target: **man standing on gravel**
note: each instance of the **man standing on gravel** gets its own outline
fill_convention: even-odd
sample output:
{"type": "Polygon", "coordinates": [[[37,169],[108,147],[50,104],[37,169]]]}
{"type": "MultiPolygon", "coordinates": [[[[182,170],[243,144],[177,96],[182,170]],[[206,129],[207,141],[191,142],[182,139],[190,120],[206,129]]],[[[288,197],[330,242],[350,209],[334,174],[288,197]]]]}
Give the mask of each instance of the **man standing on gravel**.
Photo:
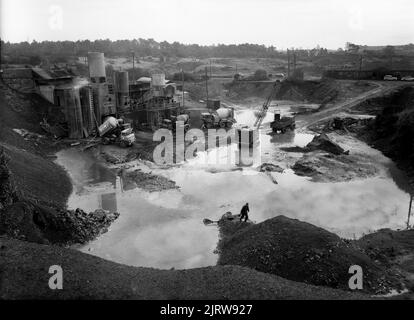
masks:
{"type": "Polygon", "coordinates": [[[242,221],[244,217],[244,222],[246,222],[248,219],[249,206],[247,202],[242,208],[240,214],[240,221],[242,221]]]}

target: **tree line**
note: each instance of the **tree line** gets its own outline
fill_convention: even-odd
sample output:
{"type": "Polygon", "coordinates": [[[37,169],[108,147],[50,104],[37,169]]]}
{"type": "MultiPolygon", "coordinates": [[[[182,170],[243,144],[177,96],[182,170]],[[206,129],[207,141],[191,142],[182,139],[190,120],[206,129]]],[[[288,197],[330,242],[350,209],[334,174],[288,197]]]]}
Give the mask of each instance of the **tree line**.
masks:
{"type": "MultiPolygon", "coordinates": [[[[242,44],[225,44],[209,45],[187,44],[176,42],[171,43],[166,41],[158,42],[153,39],[144,39],[140,38],[131,40],[120,40],[112,41],[108,39],[91,41],[90,40],[66,41],[48,41],[36,42],[38,41],[14,43],[1,41],[2,56],[3,60],[12,59],[20,56],[25,57],[52,57],[52,62],[59,62],[59,60],[66,60],[71,57],[86,56],[90,51],[104,52],[107,57],[130,56],[134,53],[136,57],[150,56],[167,58],[172,57],[176,57],[180,58],[189,57],[205,58],[209,57],[258,58],[274,58],[286,55],[286,51],[278,51],[276,47],[263,45],[246,43],[242,44]]],[[[308,55],[327,54],[327,49],[317,48],[310,50],[297,49],[297,55],[308,55]]]]}

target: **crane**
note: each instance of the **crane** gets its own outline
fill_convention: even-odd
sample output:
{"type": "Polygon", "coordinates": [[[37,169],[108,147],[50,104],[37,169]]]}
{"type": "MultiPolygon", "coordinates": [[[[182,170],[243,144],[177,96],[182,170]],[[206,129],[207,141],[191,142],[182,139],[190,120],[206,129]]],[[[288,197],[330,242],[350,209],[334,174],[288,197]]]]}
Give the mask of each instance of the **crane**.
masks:
{"type": "Polygon", "coordinates": [[[278,83],[280,82],[276,81],[275,81],[272,88],[271,92],[262,106],[260,110],[259,108],[257,115],[256,113],[256,119],[254,124],[254,128],[255,127],[259,128],[266,115],[272,99],[277,89],[278,83]]]}

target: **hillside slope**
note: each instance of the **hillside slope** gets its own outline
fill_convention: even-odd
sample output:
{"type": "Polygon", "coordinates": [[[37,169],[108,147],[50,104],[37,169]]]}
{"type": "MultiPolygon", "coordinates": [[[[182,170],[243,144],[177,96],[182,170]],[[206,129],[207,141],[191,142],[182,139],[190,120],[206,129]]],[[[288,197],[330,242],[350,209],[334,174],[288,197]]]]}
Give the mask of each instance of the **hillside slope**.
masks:
{"type": "Polygon", "coordinates": [[[69,249],[52,246],[41,245],[15,240],[0,238],[0,299],[367,299],[365,295],[348,293],[343,291],[307,285],[249,269],[235,266],[222,266],[183,270],[159,270],[148,268],[140,268],[127,266],[115,263],[93,256],[69,249]],[[48,270],[51,265],[60,265],[63,270],[63,290],[50,290],[48,286],[49,275],[48,270]]]}

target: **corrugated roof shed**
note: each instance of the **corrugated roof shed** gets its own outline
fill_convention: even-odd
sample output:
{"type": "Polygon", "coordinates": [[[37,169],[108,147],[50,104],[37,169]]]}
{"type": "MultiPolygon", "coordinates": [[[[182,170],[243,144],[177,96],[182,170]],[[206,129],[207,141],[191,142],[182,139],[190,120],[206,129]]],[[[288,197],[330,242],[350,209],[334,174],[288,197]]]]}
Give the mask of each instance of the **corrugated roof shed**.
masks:
{"type": "Polygon", "coordinates": [[[149,83],[153,80],[149,77],[142,77],[138,79],[137,82],[149,83]]]}
{"type": "Polygon", "coordinates": [[[36,68],[32,68],[32,72],[39,77],[43,79],[48,80],[52,79],[52,77],[49,73],[44,70],[40,68],[34,67],[36,68]]]}

